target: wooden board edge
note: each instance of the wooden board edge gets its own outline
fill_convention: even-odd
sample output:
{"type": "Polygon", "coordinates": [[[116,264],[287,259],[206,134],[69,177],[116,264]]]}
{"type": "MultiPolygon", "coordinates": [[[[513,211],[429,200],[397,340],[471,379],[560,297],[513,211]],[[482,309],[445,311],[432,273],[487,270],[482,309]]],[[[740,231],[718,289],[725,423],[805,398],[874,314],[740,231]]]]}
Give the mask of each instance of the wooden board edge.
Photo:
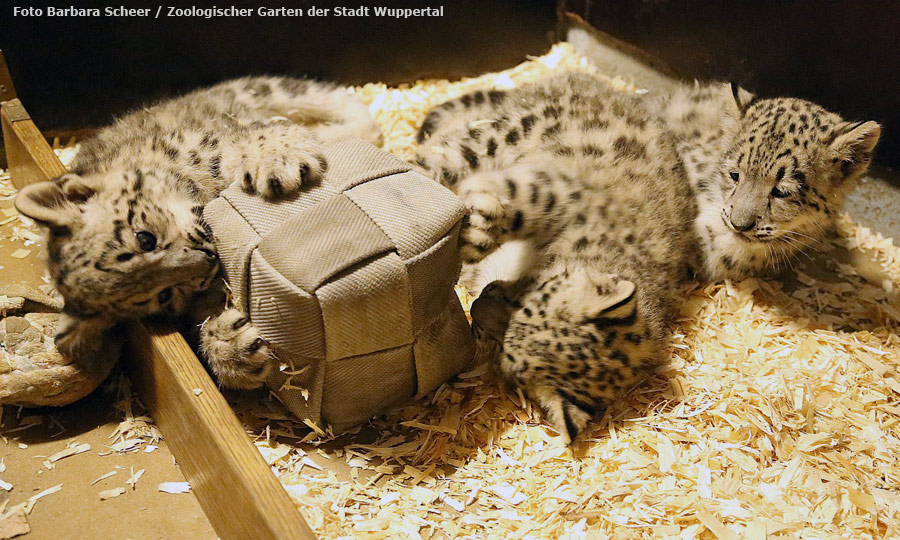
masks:
{"type": "Polygon", "coordinates": [[[48,180],[66,173],[66,169],[55,154],[25,111],[18,99],[1,102],[0,111],[5,151],[12,182],[18,190],[29,184],[48,180]]]}
{"type": "Polygon", "coordinates": [[[146,321],[129,324],[126,364],[141,398],[162,431],[203,508],[221,538],[287,539],[292,538],[311,539],[316,538],[285,491],[251,442],[232,410],[184,339],[167,324],[154,321],[146,321]]]}

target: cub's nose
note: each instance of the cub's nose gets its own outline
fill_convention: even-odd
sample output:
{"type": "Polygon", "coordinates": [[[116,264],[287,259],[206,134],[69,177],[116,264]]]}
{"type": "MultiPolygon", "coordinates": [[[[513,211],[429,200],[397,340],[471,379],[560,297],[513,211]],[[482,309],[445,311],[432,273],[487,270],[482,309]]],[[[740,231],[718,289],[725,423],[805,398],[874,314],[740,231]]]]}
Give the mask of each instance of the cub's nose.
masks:
{"type": "Polygon", "coordinates": [[[747,232],[754,228],[757,222],[758,216],[753,210],[742,205],[729,205],[727,215],[722,216],[728,226],[737,232],[747,232]]]}
{"type": "Polygon", "coordinates": [[[730,219],[730,224],[733,229],[738,232],[745,232],[749,231],[754,228],[756,224],[755,220],[751,220],[744,222],[736,222],[732,219],[730,219]]]}

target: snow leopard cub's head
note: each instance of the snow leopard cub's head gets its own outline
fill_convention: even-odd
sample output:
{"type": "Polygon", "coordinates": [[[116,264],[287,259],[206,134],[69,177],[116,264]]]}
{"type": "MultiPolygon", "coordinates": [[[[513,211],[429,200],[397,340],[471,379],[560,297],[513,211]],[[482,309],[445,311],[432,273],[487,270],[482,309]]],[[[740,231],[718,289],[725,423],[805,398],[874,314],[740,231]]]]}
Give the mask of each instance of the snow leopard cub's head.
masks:
{"type": "Polygon", "coordinates": [[[880,135],[880,126],[875,122],[848,122],[812,102],[791,98],[759,99],[735,85],[731,85],[734,104],[740,120],[740,129],[726,155],[721,181],[725,198],[721,213],[722,220],[740,240],[750,243],[766,243],[774,250],[792,252],[820,239],[833,222],[847,195],[867,170],[880,135]]]}
{"type": "Polygon", "coordinates": [[[201,219],[202,207],[195,206],[189,197],[173,189],[153,171],[138,169],[120,170],[84,176],[67,174],[53,180],[30,185],[22,189],[15,202],[17,209],[47,229],[46,259],[50,275],[65,301],[57,342],[60,352],[76,354],[89,341],[119,321],[157,314],[173,315],[181,312],[194,294],[208,287],[218,273],[219,263],[208,226],[201,219]]]}

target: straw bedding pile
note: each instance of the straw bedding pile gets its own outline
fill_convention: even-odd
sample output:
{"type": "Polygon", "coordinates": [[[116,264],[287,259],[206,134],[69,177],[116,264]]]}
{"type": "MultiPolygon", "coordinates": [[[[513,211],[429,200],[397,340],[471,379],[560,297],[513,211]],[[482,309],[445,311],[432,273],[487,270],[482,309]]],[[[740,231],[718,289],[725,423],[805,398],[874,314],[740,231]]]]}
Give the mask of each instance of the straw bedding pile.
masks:
{"type": "MultiPolygon", "coordinates": [[[[324,538],[679,538],[900,538],[900,336],[900,248],[844,217],[836,235],[812,261],[795,260],[796,276],[784,282],[756,280],[682,286],[686,301],[676,325],[669,365],[649,382],[633,389],[598,421],[572,449],[562,447],[521,396],[505,391],[484,366],[462,375],[423,400],[380,417],[359,432],[331,442],[288,418],[275,400],[239,404],[238,410],[262,453],[317,533],[324,538]]],[[[409,159],[415,130],[430,107],[475,88],[504,88],[564,69],[593,70],[564,43],[542,56],[505,72],[457,82],[422,81],[410,87],[390,88],[374,83],[358,89],[382,125],[388,151],[409,159]]],[[[140,432],[126,425],[117,436],[128,441],[149,440],[152,426],[140,417],[140,432]]],[[[624,80],[610,80],[621,91],[642,93],[624,80]]]]}
{"type": "MultiPolygon", "coordinates": [[[[356,436],[318,446],[288,421],[257,411],[258,445],[313,527],[324,537],[389,538],[501,537],[508,538],[887,538],[900,536],[900,375],[900,302],[894,288],[900,281],[900,250],[891,242],[843,218],[838,233],[811,265],[797,260],[797,283],[789,288],[774,280],[684,285],[685,304],[677,324],[669,366],[654,379],[632,391],[604,415],[573,449],[563,448],[521,396],[505,392],[483,366],[440,388],[433,396],[378,419],[356,436]],[[846,254],[862,259],[862,252],[877,262],[868,266],[848,264],[846,254]],[[826,264],[825,279],[807,276],[826,264]]],[[[374,83],[360,89],[386,134],[386,149],[409,159],[415,130],[430,107],[476,88],[507,87],[564,69],[591,70],[589,64],[563,43],[542,56],[505,72],[460,82],[422,81],[410,87],[390,88],[374,83]]],[[[611,81],[622,91],[642,92],[622,80],[611,81]]]]}

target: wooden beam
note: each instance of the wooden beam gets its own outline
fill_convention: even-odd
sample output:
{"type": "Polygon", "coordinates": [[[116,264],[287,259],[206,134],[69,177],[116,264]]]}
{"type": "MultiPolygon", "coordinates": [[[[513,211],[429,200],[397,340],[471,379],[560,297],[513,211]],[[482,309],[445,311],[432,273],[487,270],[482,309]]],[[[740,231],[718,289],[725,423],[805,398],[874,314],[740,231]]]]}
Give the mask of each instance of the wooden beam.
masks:
{"type": "Polygon", "coordinates": [[[0,102],[10,100],[16,98],[17,94],[11,78],[3,52],[0,49],[0,102]]]}
{"type": "Polygon", "coordinates": [[[232,410],[184,339],[167,324],[155,321],[145,321],[129,325],[129,346],[125,361],[132,379],[144,403],[159,426],[217,533],[224,539],[247,539],[273,540],[294,538],[311,539],[315,537],[288,496],[248,437],[232,410]]]}
{"type": "MultiPolygon", "coordinates": [[[[126,349],[125,361],[138,394],[157,422],[169,447],[192,487],[193,492],[217,533],[223,540],[254,539],[264,540],[311,539],[315,536],[250,439],[236,416],[182,336],[163,321],[133,323],[129,325],[129,343],[126,349]]],[[[64,174],[66,170],[28,116],[18,99],[0,103],[4,137],[13,183],[17,188],[64,174]]]]}
{"type": "Polygon", "coordinates": [[[0,115],[8,165],[13,185],[19,190],[29,183],[44,181],[65,174],[66,170],[52,150],[18,99],[1,102],[0,115]]]}

